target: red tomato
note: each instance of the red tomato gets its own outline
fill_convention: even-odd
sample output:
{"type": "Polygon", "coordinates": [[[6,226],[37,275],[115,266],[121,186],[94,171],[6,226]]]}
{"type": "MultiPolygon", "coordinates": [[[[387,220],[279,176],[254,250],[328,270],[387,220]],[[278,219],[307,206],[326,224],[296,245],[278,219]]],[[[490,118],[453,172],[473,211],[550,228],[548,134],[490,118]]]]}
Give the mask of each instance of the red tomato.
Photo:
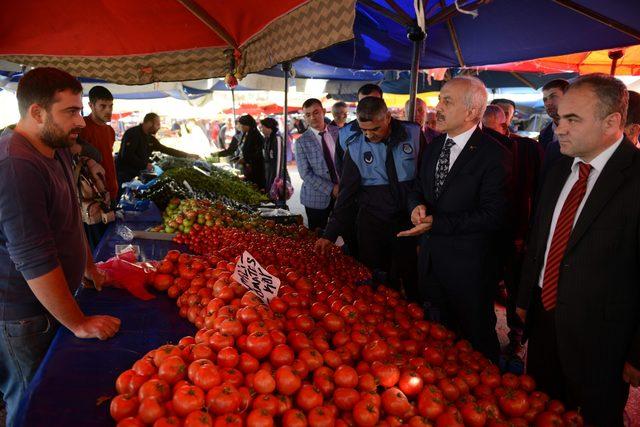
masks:
{"type": "Polygon", "coordinates": [[[241,396],[237,389],[234,386],[222,384],[224,385],[216,386],[209,390],[206,395],[206,402],[208,410],[215,415],[222,415],[238,411],[242,402],[241,396]]]}
{"type": "Polygon", "coordinates": [[[360,427],[371,427],[376,426],[379,420],[380,414],[378,407],[370,401],[366,400],[361,400],[353,407],[352,414],[355,424],[360,427]]]}
{"type": "Polygon", "coordinates": [[[194,411],[200,410],[204,406],[205,400],[205,396],[203,390],[198,387],[192,386],[183,386],[176,390],[175,391],[172,400],[173,408],[176,414],[183,417],[194,411]]]}
{"type": "Polygon", "coordinates": [[[388,389],[383,392],[381,397],[382,403],[382,407],[386,414],[396,416],[403,416],[410,410],[411,406],[405,394],[398,388],[393,387],[388,389]]]}
{"type": "Polygon", "coordinates": [[[122,394],[113,398],[110,404],[110,412],[111,416],[115,421],[119,421],[125,418],[134,416],[138,413],[139,401],[137,397],[128,395],[122,395],[122,394]]]}

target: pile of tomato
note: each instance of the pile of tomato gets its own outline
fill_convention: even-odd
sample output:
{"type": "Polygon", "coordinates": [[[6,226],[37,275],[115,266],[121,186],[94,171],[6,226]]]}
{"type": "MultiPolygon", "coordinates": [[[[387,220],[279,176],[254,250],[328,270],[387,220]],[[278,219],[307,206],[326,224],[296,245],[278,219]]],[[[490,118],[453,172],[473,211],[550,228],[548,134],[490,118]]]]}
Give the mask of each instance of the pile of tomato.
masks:
{"type": "Polygon", "coordinates": [[[302,241],[289,249],[284,239],[272,244],[251,233],[222,229],[206,251],[201,240],[192,239],[186,242],[206,255],[190,255],[171,250],[159,265],[154,285],[176,299],[180,314],[198,327],[198,333],[151,351],[116,379],[117,396],[111,401],[110,411],[118,426],[190,427],[221,426],[465,426],[581,426],[583,420],[577,411],[566,411],[562,403],[535,389],[535,381],[528,375],[501,374],[498,368],[440,324],[425,321],[422,307],[403,301],[396,290],[355,284],[360,271],[336,254],[337,269],[330,270],[327,261],[313,257],[299,261],[293,254],[309,254],[309,243],[302,241]],[[246,248],[272,273],[283,281],[278,295],[268,305],[231,278],[235,257],[246,248]]]}

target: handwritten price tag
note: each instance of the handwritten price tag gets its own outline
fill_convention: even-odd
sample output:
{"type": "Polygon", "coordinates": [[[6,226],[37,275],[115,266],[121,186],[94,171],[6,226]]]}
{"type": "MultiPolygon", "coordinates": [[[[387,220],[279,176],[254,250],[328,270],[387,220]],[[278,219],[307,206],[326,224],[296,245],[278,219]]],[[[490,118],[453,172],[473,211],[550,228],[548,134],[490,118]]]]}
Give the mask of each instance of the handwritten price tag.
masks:
{"type": "Polygon", "coordinates": [[[245,251],[237,263],[232,278],[249,290],[254,292],[265,304],[269,304],[272,299],[277,296],[280,284],[280,279],[268,273],[253,257],[249,252],[245,251]]]}

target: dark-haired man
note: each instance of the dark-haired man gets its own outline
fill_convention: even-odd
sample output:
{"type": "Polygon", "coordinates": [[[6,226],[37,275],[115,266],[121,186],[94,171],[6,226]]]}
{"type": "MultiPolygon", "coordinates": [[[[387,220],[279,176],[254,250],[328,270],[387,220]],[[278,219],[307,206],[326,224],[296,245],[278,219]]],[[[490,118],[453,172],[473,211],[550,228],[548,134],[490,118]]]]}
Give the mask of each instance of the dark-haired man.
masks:
{"type": "Polygon", "coordinates": [[[156,113],[149,113],[144,116],[142,123],[127,130],[123,136],[118,156],[117,169],[118,181],[120,185],[131,180],[137,176],[141,170],[153,170],[153,165],[149,162],[152,151],[158,151],[176,157],[192,158],[197,159],[197,155],[190,154],[162,145],[154,136],[161,127],[160,118],[156,113]]]}
{"type": "Polygon", "coordinates": [[[60,324],[66,327],[79,338],[108,339],[119,330],[120,320],[109,316],[85,316],[72,296],[85,275],[99,288],[104,283],[104,276],[95,266],[81,226],[81,219],[69,150],[85,125],[82,115],[82,85],[68,73],[54,68],[37,68],[26,73],[20,81],[16,93],[21,118],[13,131],[0,138],[0,389],[7,404],[7,425],[13,426],[18,404],[60,324]]]}
{"type": "Polygon", "coordinates": [[[634,91],[629,91],[629,100],[626,124],[624,132],[627,137],[636,147],[640,148],[640,94],[634,91]]]}
{"type": "Polygon", "coordinates": [[[563,157],[551,168],[543,185],[534,225],[528,243],[518,301],[518,313],[527,323],[530,334],[526,367],[542,390],[574,407],[580,407],[586,425],[621,426],[630,384],[635,387],[640,385],[640,224],[640,153],[623,133],[627,111],[628,93],[622,82],[608,75],[593,74],[580,77],[569,86],[558,106],[558,123],[556,131],[563,157]]]}
{"type": "Polygon", "coordinates": [[[496,105],[502,109],[505,115],[505,125],[507,129],[510,129],[513,118],[516,110],[516,106],[515,102],[509,99],[502,98],[498,98],[491,101],[491,105],[496,105]]]}
{"type": "Polygon", "coordinates": [[[409,219],[406,209],[407,194],[413,184],[417,174],[422,135],[419,125],[393,119],[383,99],[376,97],[366,97],[361,100],[356,111],[360,133],[348,146],[344,161],[344,167],[337,201],[323,236],[316,244],[318,251],[324,254],[338,237],[356,225],[360,261],[373,270],[377,281],[386,282],[398,288],[403,287],[409,298],[417,300],[416,277],[416,247],[414,239],[399,239],[396,234],[409,225],[409,219]]]}
{"type": "Polygon", "coordinates": [[[344,127],[346,123],[348,112],[348,108],[345,102],[340,101],[333,104],[331,111],[333,119],[329,124],[336,126],[340,128],[344,127]]]}
{"type": "Polygon", "coordinates": [[[325,111],[319,99],[311,98],[305,101],[302,106],[305,120],[308,126],[307,130],[297,139],[295,146],[296,160],[298,171],[303,182],[300,197],[301,203],[305,208],[308,222],[308,226],[311,230],[324,229],[338,194],[339,175],[334,161],[339,129],[335,126],[326,124],[324,120],[325,111]]]}
{"type": "MultiPolygon", "coordinates": [[[[91,110],[90,114],[84,118],[86,125],[80,133],[80,138],[88,142],[100,152],[102,159],[100,164],[105,171],[105,184],[110,196],[111,200],[117,202],[118,189],[118,185],[113,154],[113,148],[115,140],[115,130],[108,124],[111,120],[113,107],[113,96],[109,90],[102,86],[95,86],[89,90],[89,106],[91,110]]],[[[104,226],[102,230],[93,230],[92,238],[100,239],[104,231],[104,226]]]]}

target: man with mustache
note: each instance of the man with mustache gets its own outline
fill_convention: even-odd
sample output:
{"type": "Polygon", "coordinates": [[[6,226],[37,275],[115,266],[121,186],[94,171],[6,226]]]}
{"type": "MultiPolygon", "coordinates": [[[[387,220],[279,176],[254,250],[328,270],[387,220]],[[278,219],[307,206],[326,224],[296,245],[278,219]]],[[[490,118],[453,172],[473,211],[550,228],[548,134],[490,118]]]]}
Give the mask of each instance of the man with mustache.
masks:
{"type": "Polygon", "coordinates": [[[82,116],[82,85],[66,72],[53,68],[37,68],[25,74],[18,84],[17,95],[20,119],[14,130],[0,138],[0,389],[7,404],[7,425],[13,425],[18,404],[60,324],[66,327],[79,338],[108,339],[119,330],[120,320],[109,316],[86,316],[80,309],[72,295],[85,276],[100,288],[104,282],[104,276],[95,266],[83,232],[69,150],[85,125],[82,116]]]}
{"type": "Polygon", "coordinates": [[[440,322],[471,342],[473,346],[495,362],[498,358],[499,345],[495,328],[496,317],[493,308],[498,251],[497,240],[507,225],[508,198],[507,191],[511,166],[510,155],[507,149],[480,129],[479,125],[487,104],[487,93],[484,84],[478,78],[465,76],[452,79],[443,86],[436,109],[437,115],[436,130],[443,133],[425,148],[415,189],[407,198],[414,228],[400,233],[399,236],[421,236],[418,266],[421,298],[432,320],[440,322]]]}

